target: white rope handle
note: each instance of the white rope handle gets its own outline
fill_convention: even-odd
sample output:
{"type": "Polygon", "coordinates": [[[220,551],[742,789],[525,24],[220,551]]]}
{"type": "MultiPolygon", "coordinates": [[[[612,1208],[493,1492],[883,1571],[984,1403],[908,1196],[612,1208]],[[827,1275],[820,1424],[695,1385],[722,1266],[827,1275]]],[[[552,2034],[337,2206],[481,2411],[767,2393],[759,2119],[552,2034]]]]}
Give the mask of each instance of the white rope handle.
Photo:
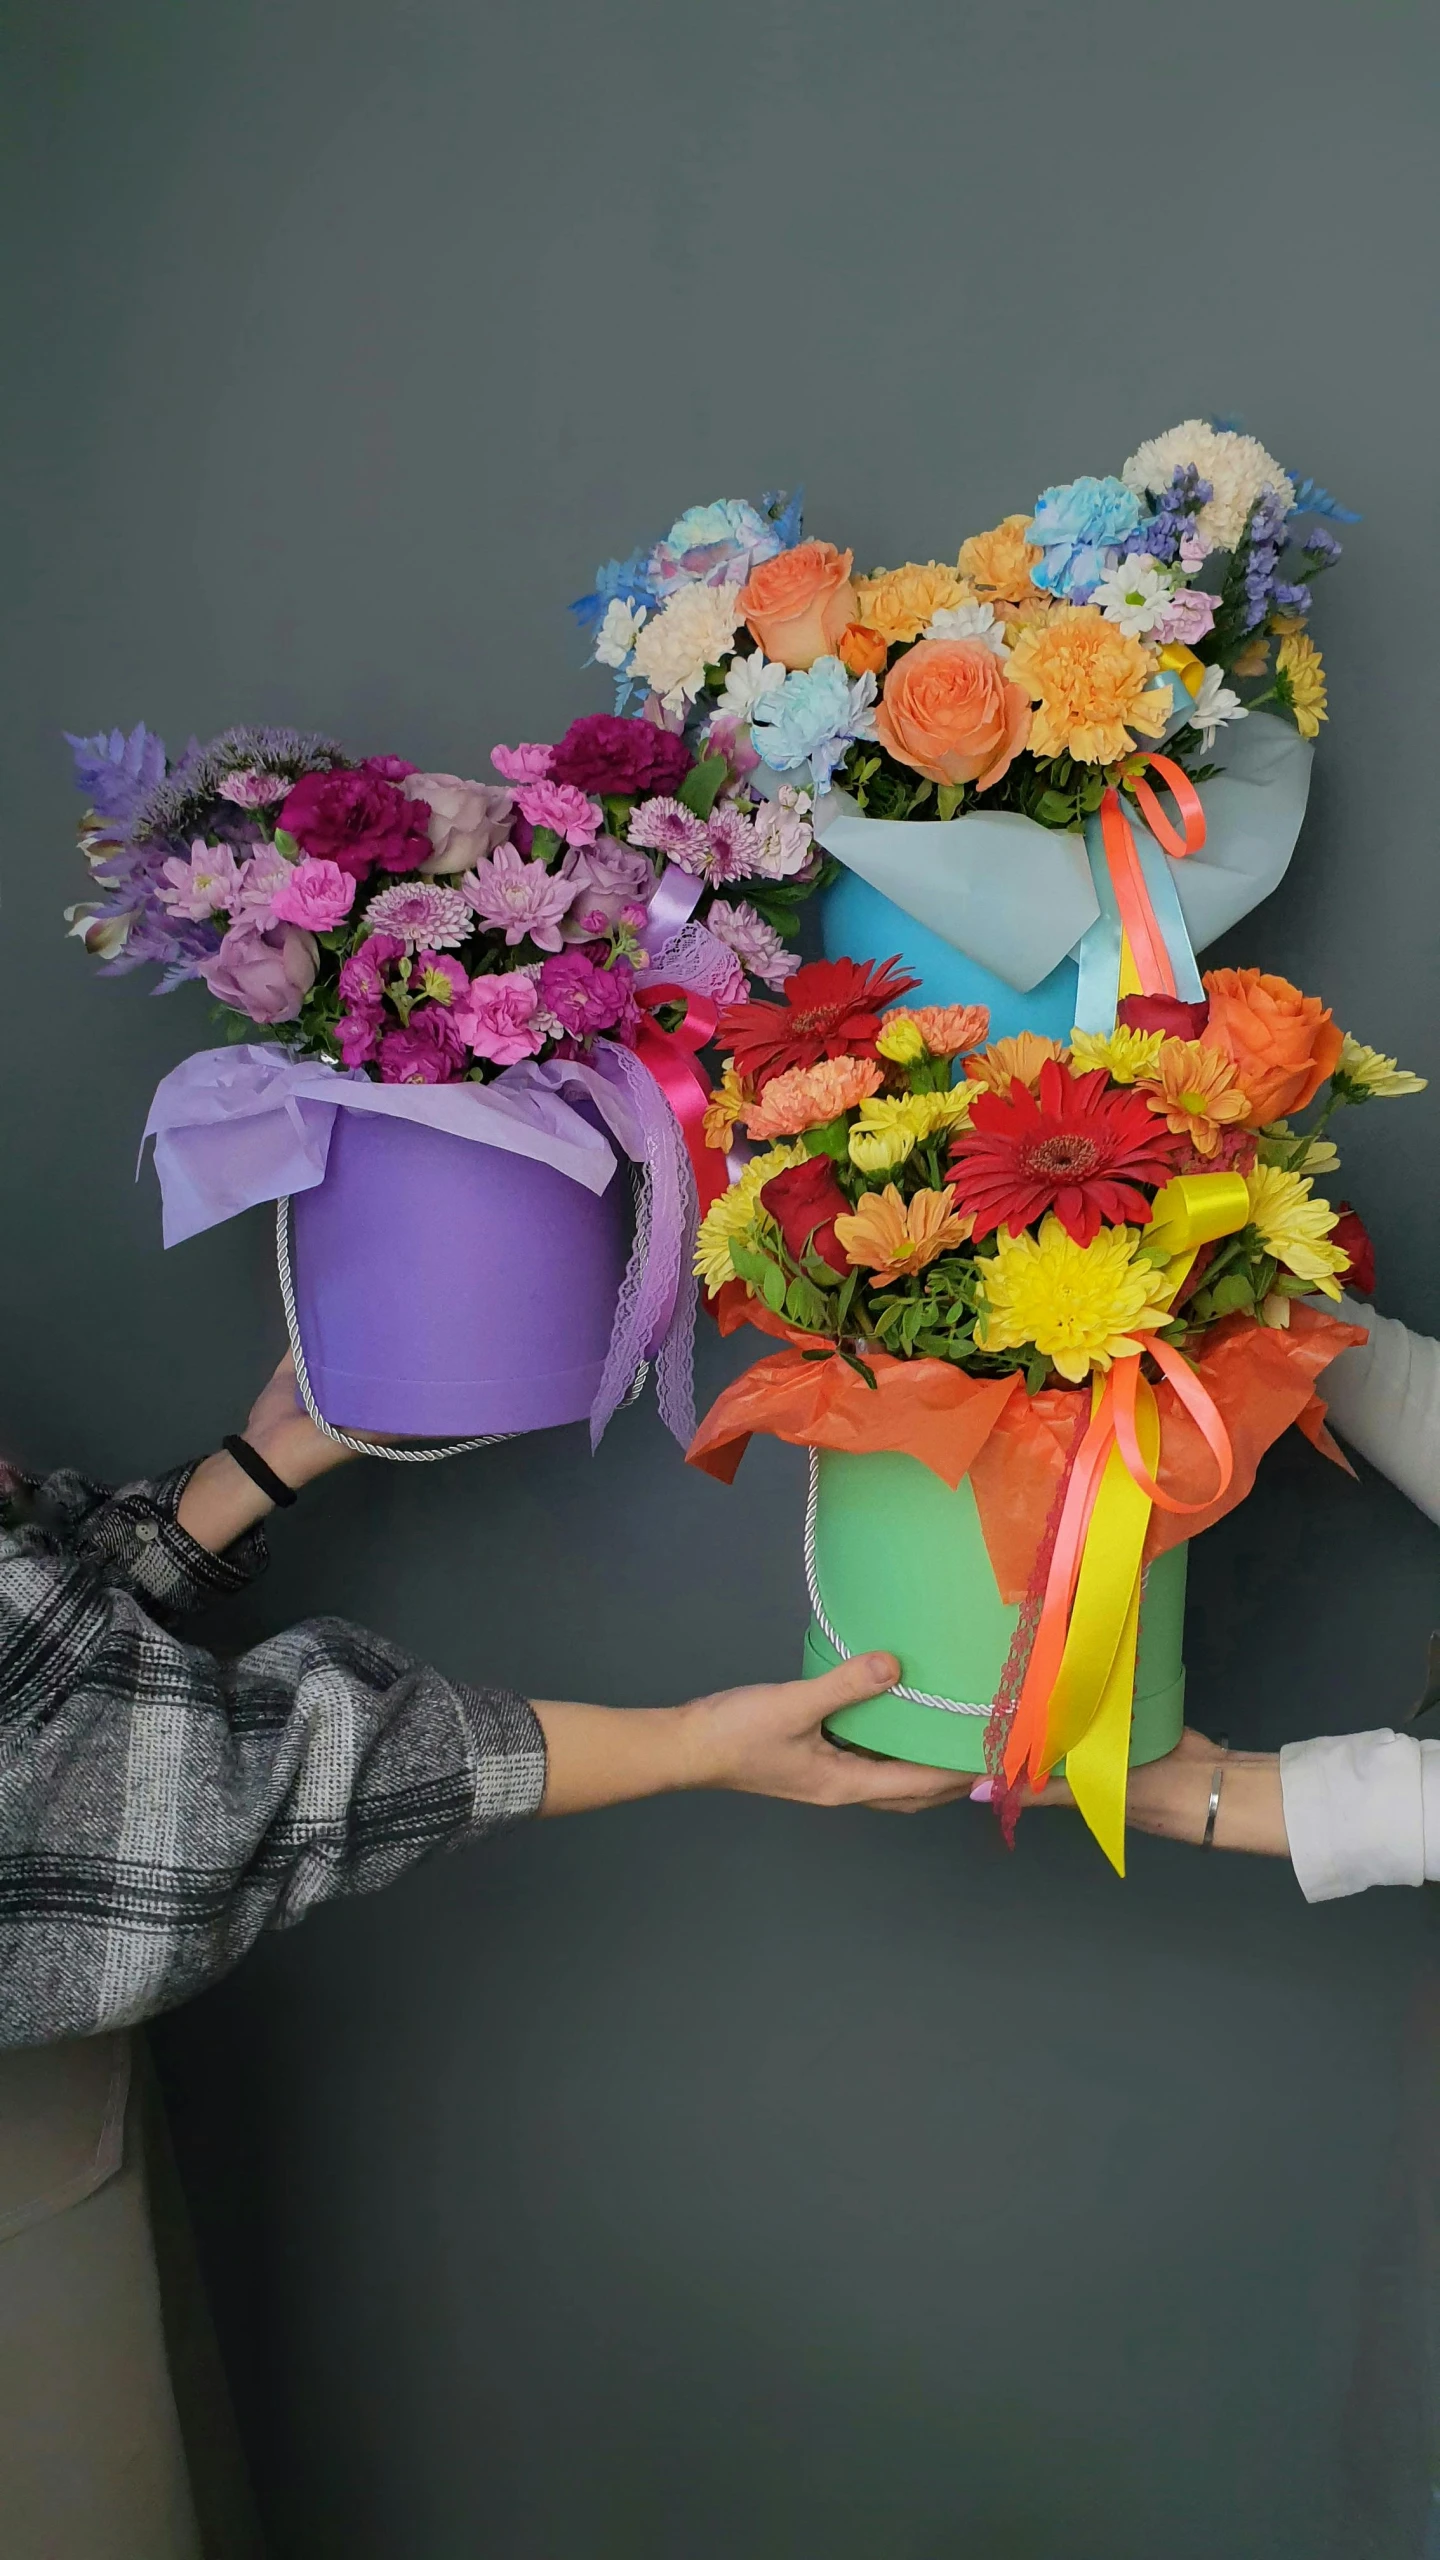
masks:
{"type": "MultiPolygon", "coordinates": [[[[806,1585],[812,1614],[823,1637],[843,1662],[855,1658],[833,1627],[825,1611],[819,1591],[815,1547],[819,1492],[819,1451],[812,1447],[809,1453],[809,1475],[804,1540],[806,1585]]],[[[898,1685],[885,1694],[950,1714],[989,1718],[992,1704],[965,1703],[898,1685]]]]}

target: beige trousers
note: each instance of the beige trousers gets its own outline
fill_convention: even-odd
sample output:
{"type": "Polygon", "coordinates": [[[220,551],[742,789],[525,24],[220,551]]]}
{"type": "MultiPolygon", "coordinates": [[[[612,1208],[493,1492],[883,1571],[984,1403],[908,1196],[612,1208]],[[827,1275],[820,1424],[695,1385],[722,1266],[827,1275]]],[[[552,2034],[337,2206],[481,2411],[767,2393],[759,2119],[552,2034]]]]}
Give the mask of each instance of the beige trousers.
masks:
{"type": "MultiPolygon", "coordinates": [[[[124,2036],[0,2054],[0,2553],[9,2560],[249,2560],[261,2551],[215,2358],[212,2370],[185,2373],[196,2475],[221,2486],[203,2533],[171,2371],[151,2215],[147,2110],[131,2095],[132,2051],[124,2036]]],[[[191,2304],[184,2305],[178,2326],[188,2368],[208,2362],[191,2304]]],[[[175,2215],[166,2211],[167,2249],[175,2215]]]]}

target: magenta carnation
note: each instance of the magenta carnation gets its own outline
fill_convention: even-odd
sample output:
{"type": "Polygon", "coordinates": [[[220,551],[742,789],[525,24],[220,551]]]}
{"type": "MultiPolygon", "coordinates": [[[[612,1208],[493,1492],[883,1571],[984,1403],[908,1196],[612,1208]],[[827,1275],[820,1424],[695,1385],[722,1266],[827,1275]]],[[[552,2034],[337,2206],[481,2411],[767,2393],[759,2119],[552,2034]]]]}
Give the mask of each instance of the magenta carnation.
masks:
{"type": "Polygon", "coordinates": [[[645,793],[674,794],[693,762],[684,740],[641,720],[596,713],[576,719],[552,753],[549,777],[588,793],[635,796],[645,793]]]}
{"type": "Polygon", "coordinates": [[[577,1039],[614,1028],[627,1019],[633,1005],[632,972],[623,961],[609,969],[601,968],[584,952],[571,951],[546,959],[539,971],[540,1003],[577,1039]]]}
{"type": "Polygon", "coordinates": [[[288,794],[280,812],[279,823],[313,857],[334,862],[353,879],[362,879],[375,868],[398,873],[416,870],[430,855],[429,810],[425,803],[407,799],[391,780],[364,769],[306,774],[288,794]]]}
{"type": "Polygon", "coordinates": [[[400,757],[392,755],[382,755],[364,758],[357,769],[362,772],[390,782],[399,786],[418,770],[413,764],[400,757]]]}
{"type": "Polygon", "coordinates": [[[418,1006],[405,1027],[385,1031],[378,1044],[381,1082],[432,1085],[454,1081],[464,1070],[465,1049],[451,1014],[434,1005],[418,1006]]]}

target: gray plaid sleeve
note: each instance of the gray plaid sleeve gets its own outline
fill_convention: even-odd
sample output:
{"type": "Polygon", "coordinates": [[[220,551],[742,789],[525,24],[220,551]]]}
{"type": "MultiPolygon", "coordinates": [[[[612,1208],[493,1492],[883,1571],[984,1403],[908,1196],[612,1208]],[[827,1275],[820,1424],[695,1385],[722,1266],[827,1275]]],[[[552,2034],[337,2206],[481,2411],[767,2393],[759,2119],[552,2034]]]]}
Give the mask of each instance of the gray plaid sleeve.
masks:
{"type": "Polygon", "coordinates": [[[195,1467],[191,1463],[155,1479],[134,1481],[111,1491],[66,1470],[28,1488],[29,1508],[36,1525],[47,1525],[110,1585],[132,1592],[149,1612],[169,1624],[244,1586],[268,1564],[268,1547],[258,1525],[218,1556],[199,1546],[178,1524],[176,1509],[195,1467]]]}
{"type": "Polygon", "coordinates": [[[529,1703],[512,1692],[457,1685],[379,1638],[337,1619],[302,1623],[229,1662],[185,1642],[156,1619],[195,1587],[189,1541],[172,1543],[173,1498],[151,1486],[85,1501],[76,1490],[68,1537],[58,1525],[68,1497],[61,1486],[48,1528],[33,1520],[0,1530],[0,2046],[33,2043],[126,2025],[190,1996],[233,1965],[264,1928],[295,1923],[318,1902],[383,1886],[432,1850],[498,1829],[538,1810],[546,1777],[543,1735],[529,1703]]]}

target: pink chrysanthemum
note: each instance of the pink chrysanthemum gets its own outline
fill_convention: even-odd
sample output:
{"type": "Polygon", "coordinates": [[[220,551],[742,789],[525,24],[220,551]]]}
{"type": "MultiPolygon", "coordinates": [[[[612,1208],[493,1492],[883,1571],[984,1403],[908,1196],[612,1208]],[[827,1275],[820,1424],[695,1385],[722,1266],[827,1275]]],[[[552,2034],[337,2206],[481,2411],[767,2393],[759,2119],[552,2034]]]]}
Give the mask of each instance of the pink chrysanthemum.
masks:
{"type": "Polygon", "coordinates": [[[413,949],[425,945],[437,951],[461,944],[473,930],[473,914],[468,900],[459,892],[428,881],[410,880],[383,891],[367,906],[364,921],[367,929],[391,934],[413,949]]]}
{"type": "Polygon", "coordinates": [[[705,921],[711,934],[735,954],[747,974],[777,989],[801,967],[800,955],[787,947],[777,932],[745,901],[732,902],[717,898],[710,907],[705,921]]]}
{"type": "Polygon", "coordinates": [[[641,803],[631,817],[627,839],[633,846],[659,854],[694,876],[705,874],[711,845],[706,825],[676,799],[662,795],[641,803]]]}
{"type": "Polygon", "coordinates": [[[713,812],[706,826],[709,852],[705,867],[706,877],[715,884],[748,878],[759,868],[757,839],[753,821],[732,803],[721,802],[713,812]]]}

